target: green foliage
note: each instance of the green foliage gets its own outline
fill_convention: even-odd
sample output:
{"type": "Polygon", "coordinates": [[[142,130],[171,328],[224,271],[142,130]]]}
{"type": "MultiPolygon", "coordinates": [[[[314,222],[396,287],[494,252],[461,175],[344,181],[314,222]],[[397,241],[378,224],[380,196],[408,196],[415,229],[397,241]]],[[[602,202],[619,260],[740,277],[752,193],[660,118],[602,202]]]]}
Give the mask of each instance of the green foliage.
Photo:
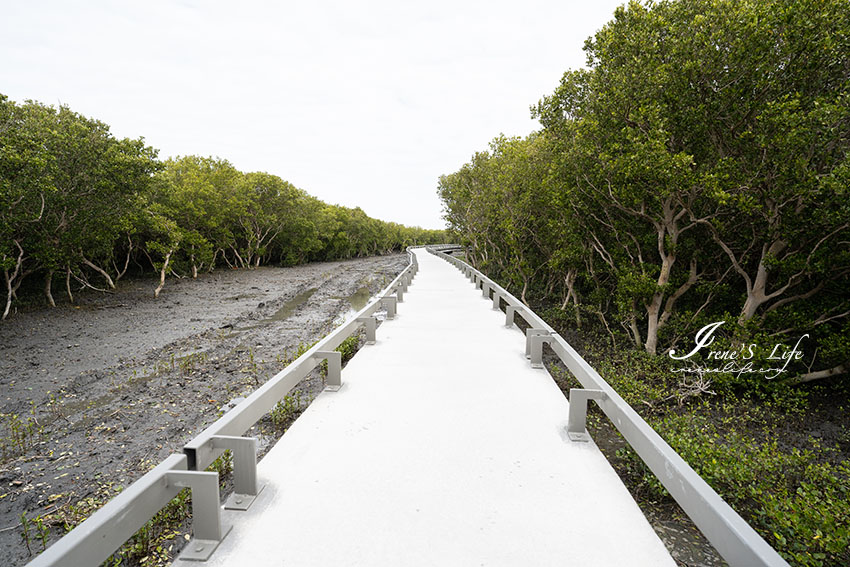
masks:
{"type": "Polygon", "coordinates": [[[16,414],[10,414],[0,413],[0,423],[5,431],[0,438],[0,463],[4,463],[26,452],[29,448],[43,440],[44,436],[44,426],[38,421],[34,405],[30,411],[30,415],[23,418],[16,414]]]}
{"type": "Polygon", "coordinates": [[[297,391],[292,394],[288,394],[280,401],[276,404],[269,414],[269,417],[273,425],[279,430],[284,430],[302,413],[306,406],[305,402],[302,398],[301,392],[297,391]]]}
{"type": "Polygon", "coordinates": [[[233,472],[233,457],[232,453],[229,449],[225,451],[207,467],[206,472],[216,472],[219,477],[219,483],[223,486],[227,476],[233,472]]]}
{"type": "MultiPolygon", "coordinates": [[[[577,325],[588,318],[602,318],[612,340],[621,340],[624,330],[630,342],[655,355],[690,339],[703,325],[725,319],[732,342],[770,347],[809,335],[801,345],[805,356],[788,367],[803,382],[850,372],[850,200],[846,199],[850,172],[850,5],[842,0],[811,1],[679,0],[627,4],[617,9],[612,20],[585,43],[588,68],[565,73],[559,86],[532,109],[543,128],[524,139],[497,138],[456,172],[440,178],[439,190],[450,228],[461,243],[470,246],[470,261],[524,300],[544,299],[570,309],[577,325]]],[[[733,388],[771,389],[776,382],[723,378],[733,388]]]]}
{"type": "Polygon", "coordinates": [[[170,564],[172,544],[168,543],[181,536],[183,523],[190,516],[191,506],[191,493],[189,489],[184,489],[141,528],[117,551],[103,564],[115,567],[126,564],[136,564],[164,566],[170,564]]]}
{"type": "MultiPolygon", "coordinates": [[[[841,382],[825,383],[805,389],[782,383],[771,389],[719,383],[730,378],[720,375],[698,393],[688,388],[688,380],[671,372],[678,365],[666,357],[655,357],[636,349],[610,347],[597,327],[583,329],[578,350],[601,375],[694,470],[759,533],[793,565],[836,567],[850,562],[850,467],[844,459],[850,434],[846,424],[834,417],[843,415],[848,394],[847,386],[841,382]],[[808,430],[819,437],[807,437],[808,430]]],[[[665,488],[631,448],[615,441],[609,448],[606,435],[596,437],[603,451],[616,448],[616,453],[608,457],[639,502],[654,507],[670,498],[665,488]]],[[[543,317],[563,334],[569,333],[573,321],[557,308],[549,308],[543,317]]],[[[602,413],[591,407],[588,416],[588,428],[595,436],[602,423],[609,423],[602,413]]],[[[578,384],[557,367],[552,374],[564,392],[578,384]]],[[[722,337],[722,348],[732,348],[729,337],[722,337]]]]}
{"type": "Polygon", "coordinates": [[[144,145],[143,140],[115,139],[105,124],[78,114],[63,106],[57,109],[30,102],[18,106],[0,94],[0,244],[0,264],[6,280],[6,306],[3,317],[7,316],[16,292],[25,276],[37,272],[45,278],[45,296],[53,303],[49,285],[54,271],[61,270],[83,284],[92,287],[88,280],[93,273],[103,276],[108,287],[114,287],[114,280],[108,273],[118,239],[123,239],[131,224],[141,195],[149,189],[153,173],[159,168],[155,150],[144,145]]]}
{"type": "MultiPolygon", "coordinates": [[[[816,566],[845,564],[850,543],[850,467],[845,463],[833,464],[827,461],[830,449],[813,442],[807,450],[783,449],[775,438],[760,439],[744,432],[728,417],[721,429],[704,415],[689,412],[681,415],[668,415],[652,422],[653,426],[692,467],[764,536],[766,540],[795,565],[816,566]]],[[[623,449],[617,455],[626,462],[625,469],[633,481],[656,498],[663,498],[667,492],[631,449],[623,449]]]]}
{"type": "Polygon", "coordinates": [[[6,303],[2,317],[7,317],[24,278],[43,277],[45,298],[54,305],[51,289],[55,273],[66,274],[68,299],[73,302],[72,281],[94,289],[113,288],[131,264],[160,274],[159,294],[168,276],[193,275],[220,267],[251,269],[270,262],[285,265],[399,252],[411,245],[447,242],[444,231],[407,227],[370,218],[361,210],[325,204],[276,176],[266,173],[241,173],[224,159],[187,156],[157,162],[157,151],[145,145],[143,140],[115,139],[103,123],[80,115],[63,106],[58,109],[32,102],[19,105],[0,94],[0,269],[4,274],[6,303]]]}
{"type": "Polygon", "coordinates": [[[342,354],[342,363],[343,365],[349,361],[359,349],[360,335],[359,333],[348,337],[334,350],[342,354]]]}

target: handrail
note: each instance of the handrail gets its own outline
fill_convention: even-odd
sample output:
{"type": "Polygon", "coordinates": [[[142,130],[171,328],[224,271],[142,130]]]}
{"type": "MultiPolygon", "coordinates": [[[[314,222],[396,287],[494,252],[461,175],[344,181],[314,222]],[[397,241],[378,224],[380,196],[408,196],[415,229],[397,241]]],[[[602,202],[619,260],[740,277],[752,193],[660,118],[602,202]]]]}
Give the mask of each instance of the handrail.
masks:
{"type": "Polygon", "coordinates": [[[723,558],[732,566],[788,567],[788,563],[684,461],[560,335],[531,309],[510,293],[470,265],[429,245],[427,251],[448,261],[467,275],[477,286],[481,285],[489,299],[487,286],[507,303],[507,313],[511,309],[529,324],[529,331],[539,331],[546,335],[547,343],[585,389],[600,391],[605,394],[595,400],[605,414],[723,558]]]}
{"type": "Polygon", "coordinates": [[[96,565],[101,563],[119,547],[174,497],[182,489],[167,483],[166,476],[170,471],[186,471],[186,456],[178,454],[172,454],[156,467],[129,486],[60,540],[49,547],[29,563],[28,567],[71,566],[96,565]]]}
{"type": "MultiPolygon", "coordinates": [[[[408,247],[409,265],[363,309],[348,317],[346,321],[184,446],[184,454],[173,454],[129,486],[75,528],[28,563],[26,567],[75,567],[101,564],[184,488],[192,488],[194,538],[181,553],[180,558],[203,561],[208,558],[231,527],[222,525],[218,473],[202,472],[226,447],[234,447],[237,454],[234,475],[246,475],[246,470],[236,470],[247,462],[252,469],[256,467],[256,452],[250,462],[251,449],[256,447],[239,437],[260,419],[304,377],[362,325],[367,328],[367,340],[374,341],[375,318],[373,314],[387,304],[388,318],[395,314],[395,306],[418,270],[418,260],[408,247]]],[[[240,479],[236,479],[236,489],[240,489],[240,479]]]]}

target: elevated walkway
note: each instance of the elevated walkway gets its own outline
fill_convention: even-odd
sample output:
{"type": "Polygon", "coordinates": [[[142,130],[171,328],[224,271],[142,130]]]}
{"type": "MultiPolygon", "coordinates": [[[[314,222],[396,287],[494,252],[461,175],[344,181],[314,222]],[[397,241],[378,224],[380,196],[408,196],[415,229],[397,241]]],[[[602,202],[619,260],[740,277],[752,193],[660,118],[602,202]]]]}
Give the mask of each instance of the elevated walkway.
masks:
{"type": "Polygon", "coordinates": [[[375,345],[364,346],[343,370],[340,390],[323,392],[261,461],[256,472],[264,488],[248,511],[223,511],[222,521],[234,526],[207,562],[176,560],[175,567],[264,565],[296,566],[483,565],[671,566],[676,565],[607,461],[593,443],[570,442],[566,430],[569,404],[545,369],[532,369],[525,355],[525,336],[516,327],[505,328],[505,318],[455,267],[422,249],[416,250],[420,269],[394,319],[383,322],[375,345]]]}

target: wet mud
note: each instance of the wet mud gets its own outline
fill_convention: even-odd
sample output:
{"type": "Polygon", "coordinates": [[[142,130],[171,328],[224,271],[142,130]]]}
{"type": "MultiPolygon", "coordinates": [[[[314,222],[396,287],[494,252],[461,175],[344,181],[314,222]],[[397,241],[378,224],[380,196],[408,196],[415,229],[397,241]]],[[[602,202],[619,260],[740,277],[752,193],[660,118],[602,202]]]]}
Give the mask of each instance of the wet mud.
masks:
{"type": "MultiPolygon", "coordinates": [[[[154,282],[148,279],[120,282],[115,294],[88,294],[78,298],[78,304],[20,313],[0,324],[0,552],[3,565],[19,566],[64,532],[57,519],[84,516],[182,446],[234,404],[280,371],[293,356],[326,334],[393,280],[409,262],[406,254],[283,268],[266,267],[253,270],[218,271],[191,279],[169,281],[158,299],[153,299],[154,282]],[[37,519],[49,519],[43,528],[34,523],[37,519]]],[[[317,372],[303,381],[295,395],[299,405],[308,403],[322,388],[322,377],[317,372]]]]}

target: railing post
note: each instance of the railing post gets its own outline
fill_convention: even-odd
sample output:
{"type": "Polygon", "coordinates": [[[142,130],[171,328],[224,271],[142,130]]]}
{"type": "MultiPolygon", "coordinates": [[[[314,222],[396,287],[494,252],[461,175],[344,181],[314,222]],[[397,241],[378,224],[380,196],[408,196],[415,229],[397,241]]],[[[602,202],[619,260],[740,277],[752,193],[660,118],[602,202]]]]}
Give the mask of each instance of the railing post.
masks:
{"type": "Polygon", "coordinates": [[[482,280],[482,287],[481,285],[482,292],[482,296],[488,299],[489,299],[489,290],[491,286],[491,284],[487,281],[482,280]]]}
{"type": "Polygon", "coordinates": [[[205,561],[209,558],[233,526],[221,524],[221,511],[219,497],[219,481],[218,474],[214,472],[184,471],[170,471],[165,474],[166,484],[171,487],[182,488],[190,488],[192,493],[192,529],[194,537],[178,557],[185,560],[205,561]]]}
{"type": "MultiPolygon", "coordinates": [[[[506,315],[505,326],[509,328],[513,327],[514,323],[514,317],[516,313],[523,311],[523,308],[512,305],[509,304],[506,308],[506,315]]],[[[529,352],[527,345],[526,354],[527,356],[529,352]]]]}
{"type": "Polygon", "coordinates": [[[327,375],[326,390],[333,391],[338,391],[341,387],[342,383],[341,378],[341,353],[336,351],[318,351],[314,354],[314,358],[322,360],[327,360],[327,375]]]}
{"type": "Polygon", "coordinates": [[[357,318],[357,321],[363,323],[365,328],[366,334],[366,344],[376,344],[376,327],[377,319],[371,315],[367,317],[361,317],[357,318]]]}
{"type": "Polygon", "coordinates": [[[494,287],[493,294],[493,309],[496,310],[500,310],[500,305],[501,295],[494,287]]]}
{"type": "Polygon", "coordinates": [[[233,456],[234,493],[228,498],[225,504],[225,509],[242,510],[247,510],[252,504],[262,488],[258,483],[256,466],[257,462],[257,439],[253,438],[233,436],[214,436],[212,439],[213,447],[232,450],[233,456]]]}
{"type": "Polygon", "coordinates": [[[544,343],[550,343],[552,339],[550,332],[544,329],[527,329],[526,354],[530,359],[532,368],[543,368],[542,357],[542,347],[544,343]]]}
{"type": "Polygon", "coordinates": [[[599,401],[607,399],[607,394],[603,390],[589,389],[571,388],[569,395],[569,412],[567,432],[570,439],[575,442],[590,442],[590,437],[586,429],[586,422],[587,404],[589,399],[594,399],[599,401]]]}
{"type": "Polygon", "coordinates": [[[531,347],[532,349],[531,339],[533,336],[550,334],[548,330],[540,328],[527,328],[526,333],[525,357],[530,359],[531,353],[531,347]]]}
{"type": "Polygon", "coordinates": [[[390,296],[386,296],[381,299],[382,306],[385,306],[387,311],[387,319],[392,319],[395,317],[397,310],[397,297],[390,296]]]}
{"type": "Polygon", "coordinates": [[[397,299],[398,303],[403,302],[403,294],[404,292],[403,285],[398,285],[400,286],[396,289],[397,299]]]}

